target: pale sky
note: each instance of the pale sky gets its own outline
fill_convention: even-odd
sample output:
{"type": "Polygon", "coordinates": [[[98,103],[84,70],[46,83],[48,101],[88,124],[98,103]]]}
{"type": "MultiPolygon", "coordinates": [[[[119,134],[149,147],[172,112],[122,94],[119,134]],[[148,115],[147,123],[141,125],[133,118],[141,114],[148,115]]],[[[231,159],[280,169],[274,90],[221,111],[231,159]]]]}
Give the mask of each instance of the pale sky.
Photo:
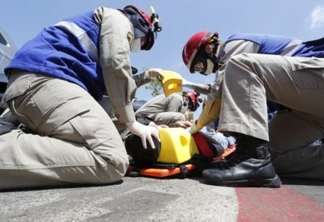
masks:
{"type": "MultiPolygon", "coordinates": [[[[231,34],[242,32],[272,34],[294,37],[304,40],[320,38],[324,36],[324,1],[312,0],[303,1],[299,0],[226,0],[222,1],[214,0],[195,1],[191,0],[164,0],[152,0],[130,1],[120,0],[116,1],[108,0],[12,0],[1,2],[0,15],[0,24],[12,38],[18,47],[22,46],[25,42],[39,33],[42,29],[63,19],[102,6],[114,8],[122,8],[127,5],[132,4],[149,13],[149,6],[153,6],[159,15],[163,28],[151,50],[131,54],[131,63],[141,71],[143,67],[160,68],[177,72],[190,81],[201,83],[208,83],[212,81],[214,76],[205,77],[197,74],[193,75],[188,72],[182,61],[181,55],[184,44],[194,33],[204,30],[218,31],[221,39],[225,41],[231,34]]],[[[137,98],[147,100],[152,96],[142,86],[137,93],[137,98]]]]}

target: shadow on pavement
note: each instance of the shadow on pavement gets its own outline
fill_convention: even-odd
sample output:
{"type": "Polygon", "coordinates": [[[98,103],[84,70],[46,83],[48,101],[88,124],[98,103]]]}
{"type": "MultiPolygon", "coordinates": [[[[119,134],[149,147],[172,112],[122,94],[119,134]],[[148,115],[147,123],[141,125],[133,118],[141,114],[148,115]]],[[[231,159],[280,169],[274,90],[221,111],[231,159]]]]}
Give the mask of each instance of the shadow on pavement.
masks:
{"type": "Polygon", "coordinates": [[[282,176],[280,177],[283,185],[305,185],[318,186],[322,186],[324,185],[324,181],[320,180],[304,179],[298,178],[294,178],[284,177],[282,176]]]}
{"type": "Polygon", "coordinates": [[[63,189],[78,188],[97,187],[101,187],[119,185],[123,183],[125,181],[121,180],[115,183],[107,184],[90,185],[88,184],[70,184],[66,185],[50,186],[41,187],[25,188],[20,188],[12,189],[0,190],[0,193],[13,192],[33,191],[42,191],[46,190],[63,189]]]}

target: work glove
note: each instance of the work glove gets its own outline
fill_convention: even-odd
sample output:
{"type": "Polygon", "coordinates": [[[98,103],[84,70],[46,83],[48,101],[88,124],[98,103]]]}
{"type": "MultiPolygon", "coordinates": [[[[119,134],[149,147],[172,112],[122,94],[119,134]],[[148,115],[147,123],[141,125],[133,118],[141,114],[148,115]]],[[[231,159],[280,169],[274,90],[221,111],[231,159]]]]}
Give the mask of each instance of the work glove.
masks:
{"type": "Polygon", "coordinates": [[[150,68],[146,71],[149,73],[150,77],[159,79],[161,81],[164,77],[163,73],[161,72],[164,70],[157,68],[150,68]]]}
{"type": "Polygon", "coordinates": [[[194,90],[194,89],[196,85],[196,84],[189,81],[183,78],[182,79],[182,84],[180,84],[184,87],[188,88],[192,90],[194,90]]]}
{"type": "Polygon", "coordinates": [[[145,141],[148,141],[153,149],[155,149],[155,146],[152,137],[153,135],[160,143],[159,132],[159,127],[152,122],[147,126],[135,121],[136,122],[126,123],[126,124],[128,128],[131,133],[140,137],[144,148],[146,149],[147,147],[147,142],[145,141]]]}
{"type": "Polygon", "coordinates": [[[188,130],[190,134],[194,134],[198,132],[201,128],[198,127],[197,124],[192,124],[190,128],[188,130]]]}

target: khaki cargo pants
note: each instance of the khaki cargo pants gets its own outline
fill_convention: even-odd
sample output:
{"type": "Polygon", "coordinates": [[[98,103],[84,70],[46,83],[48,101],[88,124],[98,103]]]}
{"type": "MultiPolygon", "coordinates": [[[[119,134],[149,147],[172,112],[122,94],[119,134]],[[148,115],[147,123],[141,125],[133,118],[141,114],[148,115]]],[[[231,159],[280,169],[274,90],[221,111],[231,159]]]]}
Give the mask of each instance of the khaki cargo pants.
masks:
{"type": "Polygon", "coordinates": [[[27,134],[18,129],[0,136],[0,189],[10,189],[40,187],[49,187],[82,184],[93,184],[93,185],[114,183],[120,180],[126,172],[129,163],[125,148],[120,136],[110,118],[99,104],[80,86],[58,79],[36,74],[15,70],[10,73],[8,88],[5,94],[4,99],[15,117],[39,135],[27,134]]]}
{"type": "Polygon", "coordinates": [[[324,145],[313,146],[314,141],[324,138],[324,59],[316,58],[287,57],[270,55],[254,54],[243,54],[233,57],[219,70],[216,82],[222,87],[222,97],[219,131],[241,133],[265,140],[269,142],[272,155],[272,162],[278,174],[291,177],[318,179],[324,180],[324,145]],[[268,124],[266,99],[283,104],[291,109],[279,112],[268,124]]]}

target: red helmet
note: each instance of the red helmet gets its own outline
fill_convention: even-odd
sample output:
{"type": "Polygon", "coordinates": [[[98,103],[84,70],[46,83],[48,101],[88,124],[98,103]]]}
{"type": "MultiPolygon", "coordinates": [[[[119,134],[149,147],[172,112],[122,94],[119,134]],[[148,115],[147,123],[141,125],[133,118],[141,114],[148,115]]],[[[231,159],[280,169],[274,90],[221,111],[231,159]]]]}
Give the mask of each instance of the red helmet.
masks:
{"type": "MultiPolygon", "coordinates": [[[[151,17],[145,12],[138,8],[132,5],[128,5],[123,8],[123,11],[127,16],[133,25],[134,29],[134,39],[145,37],[145,41],[141,48],[143,50],[150,50],[154,44],[155,36],[154,37],[154,32],[159,32],[163,28],[159,27],[160,29],[153,28],[152,23],[153,20],[158,18],[158,15],[154,13],[151,17]]],[[[157,23],[154,23],[154,28],[156,24],[157,23]]]]}
{"type": "Polygon", "coordinates": [[[188,41],[185,45],[183,49],[182,54],[183,61],[187,67],[190,72],[193,73],[195,72],[193,68],[193,63],[196,59],[197,55],[198,52],[202,52],[200,51],[205,49],[201,48],[203,46],[207,43],[211,43],[218,39],[218,32],[202,31],[193,35],[188,41]]]}
{"type": "Polygon", "coordinates": [[[200,105],[199,103],[203,102],[202,101],[201,96],[200,98],[200,93],[197,93],[193,91],[184,91],[182,95],[188,99],[188,109],[192,111],[196,111],[200,105]]]}

